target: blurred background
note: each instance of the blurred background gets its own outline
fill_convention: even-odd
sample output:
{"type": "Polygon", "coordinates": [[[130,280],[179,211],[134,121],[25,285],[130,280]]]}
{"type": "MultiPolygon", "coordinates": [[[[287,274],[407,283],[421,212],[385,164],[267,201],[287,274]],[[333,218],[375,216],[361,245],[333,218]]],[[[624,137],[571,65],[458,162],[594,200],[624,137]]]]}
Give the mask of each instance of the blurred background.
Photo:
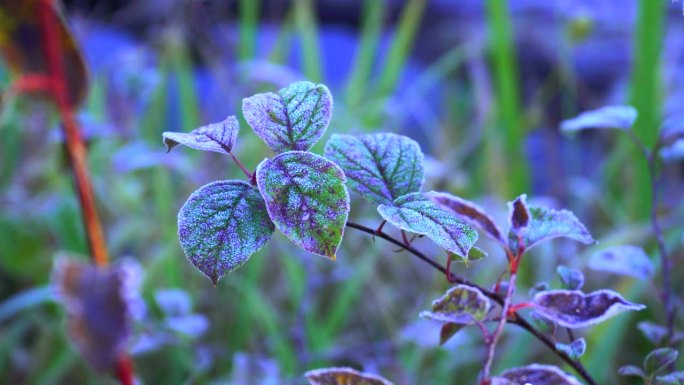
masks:
{"type": "MultiPolygon", "coordinates": [[[[438,325],[417,316],[449,287],[443,276],[380,240],[347,229],[336,263],[305,253],[278,234],[243,267],[214,285],[186,261],[177,239],[176,213],[192,191],[212,180],[244,177],[226,156],[180,149],[166,155],[161,138],[162,131],[187,131],[236,113],[243,123],[235,153],[250,170],[271,153],[241,118],[241,98],[304,79],[329,85],[335,99],[334,117],[326,135],[312,150],[320,153],[330,133],[396,132],[417,139],[426,154],[427,190],[443,190],[478,202],[505,222],[506,202],[525,191],[533,202],[572,209],[601,243],[588,249],[560,240],[533,250],[520,276],[519,301],[527,298],[527,289],[542,280],[558,287],[555,268],[560,263],[586,271],[586,291],[610,286],[631,301],[648,304],[648,310],[619,317],[582,333],[589,345],[582,362],[601,384],[639,384],[616,374],[618,366],[639,363],[652,346],[634,327],[639,320],[662,321],[663,311],[654,285],[586,270],[587,257],[600,248],[621,244],[643,245],[656,261],[648,219],[651,198],[645,162],[626,137],[598,130],[569,137],[559,134],[559,122],[583,111],[611,104],[631,104],[640,111],[635,133],[647,144],[655,143],[661,118],[680,112],[684,97],[684,20],[681,3],[662,0],[230,0],[223,1],[175,0],[119,1],[72,0],[62,5],[90,70],[90,91],[79,115],[88,142],[92,177],[111,255],[136,266],[142,285],[131,352],[141,384],[303,384],[302,372],[324,366],[350,366],[381,374],[398,384],[473,384],[486,354],[479,333],[466,330],[440,348],[438,325]]],[[[66,252],[87,255],[88,251],[56,114],[47,104],[23,97],[3,107],[0,132],[0,383],[12,384],[114,384],[88,368],[68,341],[62,311],[54,302],[47,284],[55,255],[66,252]]],[[[675,258],[675,293],[682,291],[682,165],[674,162],[666,167],[661,208],[668,245],[675,258]]],[[[561,365],[543,345],[511,326],[502,341],[494,372],[535,361],[561,365]]],[[[456,268],[460,274],[489,287],[503,270],[505,258],[484,238],[478,245],[491,253],[487,259],[456,268]]],[[[374,207],[353,196],[350,219],[375,228],[381,221],[374,207]]],[[[429,240],[420,239],[415,246],[441,261],[444,257],[429,240]]],[[[0,85],[5,89],[11,81],[8,71],[0,68],[0,85]]]]}

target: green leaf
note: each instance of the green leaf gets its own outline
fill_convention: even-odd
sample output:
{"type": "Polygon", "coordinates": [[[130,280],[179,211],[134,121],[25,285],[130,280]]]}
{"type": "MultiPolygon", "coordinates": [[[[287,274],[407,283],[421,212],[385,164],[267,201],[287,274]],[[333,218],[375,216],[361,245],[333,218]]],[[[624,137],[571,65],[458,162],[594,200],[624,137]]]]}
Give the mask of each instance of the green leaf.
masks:
{"type": "Polygon", "coordinates": [[[221,153],[230,153],[235,143],[239,129],[239,124],[235,116],[229,116],[224,121],[203,126],[191,131],[187,133],[175,132],[163,132],[163,140],[168,152],[172,150],[177,144],[182,144],[191,148],[204,151],[209,151],[221,153]]]}
{"type": "Polygon", "coordinates": [[[584,112],[572,119],[563,121],[561,125],[561,130],[567,132],[578,131],[588,129],[612,129],[627,130],[631,129],[638,116],[637,110],[630,106],[621,106],[607,106],[595,110],[584,112]]]}
{"type": "Polygon", "coordinates": [[[414,140],[404,136],[388,133],[380,133],[355,136],[334,134],[326,144],[325,151],[326,157],[335,161],[344,170],[351,188],[371,203],[384,204],[390,204],[396,199],[404,195],[420,191],[424,182],[423,155],[419,146],[414,140]]]}
{"type": "Polygon", "coordinates": [[[247,261],[249,257],[268,242],[274,230],[273,224],[269,218],[263,199],[255,188],[243,181],[218,181],[203,186],[193,193],[182,207],[178,215],[178,233],[182,247],[189,261],[216,284],[221,277],[239,267],[247,261]]]}
{"type": "Polygon", "coordinates": [[[339,368],[328,368],[313,370],[305,373],[305,376],[311,385],[393,385],[391,382],[379,376],[373,374],[361,372],[350,368],[341,367],[339,368]]]}
{"type": "Polygon", "coordinates": [[[269,215],[279,230],[298,246],[312,253],[334,259],[343,235],[349,210],[349,196],[345,186],[345,177],[343,171],[334,163],[316,154],[296,151],[283,153],[270,160],[264,160],[258,167],[256,173],[257,184],[267,206],[269,215]]]}
{"type": "Polygon", "coordinates": [[[331,119],[333,103],[332,95],[325,85],[303,81],[293,83],[275,93],[261,93],[244,99],[242,109],[245,119],[257,134],[274,152],[279,153],[291,150],[298,151],[305,151],[311,148],[323,135],[331,119]]]}
{"type": "Polygon", "coordinates": [[[678,351],[671,348],[660,348],[654,350],[648,354],[644,360],[644,364],[643,364],[646,374],[650,376],[655,375],[667,368],[667,366],[673,363],[677,360],[678,355],[678,351]]]}
{"type": "Polygon", "coordinates": [[[491,304],[488,298],[481,292],[475,288],[464,285],[458,285],[451,288],[441,297],[433,302],[431,311],[424,311],[420,313],[420,317],[443,323],[452,324],[462,324],[469,325],[484,320],[491,308],[491,304]]]}
{"type": "Polygon", "coordinates": [[[378,211],[385,220],[403,230],[427,236],[441,247],[466,259],[470,250],[478,238],[477,232],[466,223],[451,213],[439,207],[431,201],[422,193],[413,193],[401,197],[395,200],[391,206],[383,204],[378,207],[378,211]]]}

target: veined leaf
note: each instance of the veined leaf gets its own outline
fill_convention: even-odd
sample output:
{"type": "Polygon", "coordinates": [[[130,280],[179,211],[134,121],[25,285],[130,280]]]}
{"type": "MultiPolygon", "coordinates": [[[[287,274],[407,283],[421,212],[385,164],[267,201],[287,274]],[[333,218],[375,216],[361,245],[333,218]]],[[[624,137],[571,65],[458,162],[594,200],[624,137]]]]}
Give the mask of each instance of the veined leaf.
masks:
{"type": "Polygon", "coordinates": [[[588,265],[592,270],[603,271],[621,275],[625,275],[644,280],[650,279],[654,272],[654,266],[647,254],[639,247],[626,245],[624,246],[617,246],[602,250],[592,255],[588,265]]]}
{"type": "Polygon", "coordinates": [[[465,285],[458,285],[451,288],[441,297],[433,302],[431,311],[424,311],[420,313],[420,317],[443,323],[462,324],[472,324],[478,321],[482,321],[486,317],[490,310],[491,304],[489,300],[483,293],[476,289],[465,285]]]}
{"type": "Polygon", "coordinates": [[[255,188],[243,181],[218,181],[203,186],[193,193],[182,207],[178,215],[178,233],[182,248],[189,261],[216,284],[221,277],[239,267],[270,240],[274,227],[268,215],[263,199],[255,188]]]}
{"type": "Polygon", "coordinates": [[[377,210],[383,218],[392,224],[402,229],[410,232],[424,235],[430,238],[441,247],[466,259],[471,248],[478,239],[478,234],[474,229],[453,214],[439,207],[431,201],[422,193],[412,193],[396,199],[392,205],[381,204],[377,210]]]}
{"type": "Polygon", "coordinates": [[[239,129],[239,124],[235,116],[229,116],[224,121],[203,126],[191,131],[187,133],[175,132],[163,132],[163,140],[168,152],[172,150],[177,144],[182,144],[194,149],[222,153],[230,153],[235,143],[239,129]]]}
{"type": "Polygon", "coordinates": [[[413,140],[404,136],[388,133],[380,133],[354,136],[334,134],[326,144],[325,151],[326,157],[335,161],[345,171],[350,187],[368,201],[379,204],[390,204],[396,199],[404,195],[420,191],[424,181],[423,154],[418,144],[413,140]]]}
{"type": "Polygon", "coordinates": [[[474,203],[453,195],[446,193],[433,191],[426,194],[428,198],[446,210],[450,211],[464,220],[484,231],[490,237],[502,245],[507,245],[502,232],[498,227],[493,219],[487,215],[483,209],[474,203]]]}
{"type": "Polygon", "coordinates": [[[243,100],[242,112],[246,120],[256,133],[274,152],[279,153],[287,151],[305,151],[311,148],[323,135],[331,119],[333,103],[332,95],[325,85],[302,81],[293,83],[275,93],[263,93],[252,96],[243,100]]]}
{"type": "Polygon", "coordinates": [[[500,377],[511,382],[513,385],[527,385],[531,384],[536,385],[582,385],[576,378],[564,372],[556,366],[536,364],[532,364],[526,366],[505,370],[500,377]]]}
{"type": "Polygon", "coordinates": [[[345,186],[345,174],[335,163],[312,152],[285,152],[270,160],[265,160],[257,167],[256,176],[259,189],[266,202],[269,214],[278,229],[296,245],[312,253],[334,259],[343,235],[349,210],[349,196],[345,186]]]}
{"type": "Polygon", "coordinates": [[[628,130],[632,127],[638,116],[637,110],[630,106],[621,106],[607,106],[595,110],[584,112],[572,119],[563,121],[561,125],[561,130],[566,132],[577,131],[588,129],[611,129],[628,130]]]}
{"type": "Polygon", "coordinates": [[[539,207],[528,207],[529,213],[529,221],[525,230],[517,234],[512,231],[509,235],[510,246],[512,250],[518,250],[518,238],[522,239],[525,249],[528,250],[545,240],[561,237],[572,239],[585,244],[591,244],[595,242],[591,235],[582,223],[577,219],[573,213],[567,210],[556,210],[539,207]]]}
{"type": "Polygon", "coordinates": [[[632,303],[623,299],[618,293],[610,290],[599,290],[588,294],[575,290],[550,290],[536,294],[533,299],[537,313],[555,322],[561,326],[569,328],[584,328],[602,322],[624,311],[638,311],[644,309],[644,305],[632,303]]]}
{"type": "Polygon", "coordinates": [[[377,375],[362,372],[349,368],[341,367],[339,368],[328,368],[313,370],[305,373],[305,376],[311,385],[393,385],[391,382],[377,375]]]}

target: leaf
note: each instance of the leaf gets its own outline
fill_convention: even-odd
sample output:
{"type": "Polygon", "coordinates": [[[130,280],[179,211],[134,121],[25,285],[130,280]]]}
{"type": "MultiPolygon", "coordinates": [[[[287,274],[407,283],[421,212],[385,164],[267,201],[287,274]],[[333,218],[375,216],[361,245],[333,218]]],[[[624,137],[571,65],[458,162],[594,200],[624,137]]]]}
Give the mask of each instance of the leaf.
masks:
{"type": "Polygon", "coordinates": [[[632,127],[638,116],[637,110],[630,106],[621,106],[617,105],[603,107],[595,110],[584,112],[572,119],[566,120],[561,123],[561,130],[567,132],[578,131],[588,129],[611,129],[628,130],[632,127]]]}
{"type": "Polygon", "coordinates": [[[533,299],[536,311],[541,315],[555,322],[561,326],[573,329],[590,326],[604,321],[624,311],[638,311],[644,309],[644,305],[632,303],[625,300],[616,292],[604,289],[587,294],[577,290],[550,290],[536,294],[533,299]]]}
{"type": "Polygon", "coordinates": [[[577,360],[583,356],[586,351],[586,342],[583,337],[575,340],[569,344],[556,343],[556,349],[565,353],[573,360],[577,360]]]}
{"type": "Polygon", "coordinates": [[[674,372],[661,376],[657,376],[656,379],[661,382],[667,384],[671,384],[678,385],[682,384],[683,381],[684,383],[684,371],[676,371],[678,372],[674,372]]]}
{"type": "Polygon", "coordinates": [[[441,297],[433,302],[431,311],[424,311],[420,313],[420,317],[442,323],[461,324],[469,325],[484,320],[490,310],[491,304],[487,297],[480,291],[475,288],[464,285],[458,285],[451,288],[441,297]]]}
{"type": "Polygon", "coordinates": [[[404,136],[388,133],[380,133],[354,136],[334,134],[327,143],[325,147],[325,156],[336,162],[344,171],[350,187],[371,203],[382,204],[390,204],[398,198],[404,195],[420,191],[424,181],[423,154],[418,144],[413,140],[404,136]]]}
{"type": "Polygon", "coordinates": [[[684,158],[684,139],[680,139],[668,145],[662,147],[659,151],[660,156],[664,162],[668,163],[678,161],[684,158]]]}
{"type": "Polygon", "coordinates": [[[667,366],[673,363],[677,360],[678,355],[677,351],[671,348],[660,348],[654,350],[648,354],[644,360],[643,366],[646,374],[650,376],[657,374],[667,368],[667,366]]]}
{"type": "Polygon", "coordinates": [[[508,235],[512,250],[518,250],[518,236],[522,240],[526,251],[542,242],[551,239],[561,237],[568,238],[582,243],[588,245],[596,242],[582,223],[577,219],[573,213],[567,210],[555,210],[547,208],[537,207],[528,207],[530,215],[530,219],[526,230],[519,234],[512,232],[508,235]]]}
{"type": "Polygon", "coordinates": [[[528,292],[528,296],[533,296],[540,292],[550,290],[550,286],[547,282],[543,281],[536,284],[532,287],[530,289],[528,292]]]}
{"type": "Polygon", "coordinates": [[[474,203],[460,198],[451,194],[433,191],[426,194],[430,200],[446,210],[451,212],[467,222],[481,229],[490,237],[502,245],[506,246],[507,244],[502,232],[491,217],[487,215],[483,209],[474,203]]]}
{"type": "Polygon", "coordinates": [[[557,272],[560,277],[562,282],[565,289],[572,290],[580,290],[584,283],[585,278],[583,272],[577,269],[572,269],[562,265],[557,267],[557,272]]]}
{"type": "Polygon", "coordinates": [[[311,385],[393,385],[391,382],[377,375],[362,372],[349,368],[341,367],[339,368],[328,368],[313,370],[305,373],[305,376],[311,385]]]}
{"type": "Polygon", "coordinates": [[[230,153],[235,143],[239,129],[239,124],[235,116],[229,116],[224,121],[203,126],[191,131],[187,133],[175,132],[163,132],[163,140],[168,152],[172,150],[176,145],[181,144],[197,150],[209,151],[221,153],[230,153]]]}
{"type": "Polygon", "coordinates": [[[516,385],[527,385],[531,384],[538,385],[582,385],[576,378],[564,372],[556,366],[536,364],[532,364],[526,366],[505,370],[500,377],[511,382],[516,385]]]}
{"type": "Polygon", "coordinates": [[[594,270],[629,276],[643,280],[647,280],[651,278],[654,273],[654,266],[647,254],[639,247],[626,245],[624,246],[617,246],[602,250],[592,255],[588,264],[589,268],[594,270]]]}
{"type": "Polygon", "coordinates": [[[245,119],[257,134],[274,152],[279,153],[292,150],[297,151],[305,151],[311,148],[323,135],[330,121],[332,112],[333,102],[331,93],[325,85],[303,81],[293,83],[275,93],[265,93],[257,94],[243,100],[242,111],[245,119]]]}
{"type": "Polygon", "coordinates": [[[536,328],[540,329],[539,330],[548,334],[555,335],[556,325],[554,322],[546,318],[537,312],[533,311],[530,313],[530,317],[536,328]]]}
{"type": "Polygon", "coordinates": [[[440,332],[440,340],[439,344],[444,345],[449,340],[459,331],[466,326],[462,324],[452,323],[446,323],[441,326],[440,332]]]}
{"type": "Polygon", "coordinates": [[[194,192],[182,207],[178,215],[178,232],[181,245],[189,261],[216,284],[222,276],[237,269],[270,240],[274,227],[268,215],[263,199],[255,188],[243,181],[218,181],[203,186],[194,192]]]}
{"type": "Polygon", "coordinates": [[[111,371],[117,367],[118,361],[126,346],[132,330],[129,306],[126,299],[125,286],[126,275],[123,270],[114,267],[100,268],[85,262],[61,257],[56,261],[51,280],[56,292],[56,296],[66,310],[69,336],[83,358],[96,370],[103,373],[111,371]]]}
{"type": "Polygon", "coordinates": [[[396,199],[392,205],[379,204],[378,211],[383,218],[392,224],[406,231],[424,235],[436,242],[441,247],[466,259],[471,248],[478,238],[477,232],[472,228],[453,214],[440,208],[431,201],[422,193],[412,193],[396,199]]]}
{"type": "Polygon", "coordinates": [[[647,321],[642,321],[637,324],[637,327],[648,340],[655,345],[660,345],[662,341],[667,335],[668,332],[666,327],[647,321]]]}
{"type": "Polygon", "coordinates": [[[512,202],[508,202],[510,213],[510,231],[515,234],[520,234],[528,227],[530,220],[530,213],[528,209],[526,201],[527,197],[525,194],[521,195],[512,202]]]}
{"type": "Polygon", "coordinates": [[[271,160],[264,160],[258,167],[256,173],[257,184],[261,193],[265,200],[269,215],[279,230],[294,243],[305,250],[315,254],[335,259],[335,254],[342,239],[349,211],[349,196],[345,186],[345,176],[342,170],[334,163],[318,155],[308,152],[287,152],[277,156],[271,160]]]}
{"type": "Polygon", "coordinates": [[[622,376],[634,376],[644,378],[646,377],[646,375],[641,368],[631,365],[627,365],[618,369],[618,374],[622,376]]]}

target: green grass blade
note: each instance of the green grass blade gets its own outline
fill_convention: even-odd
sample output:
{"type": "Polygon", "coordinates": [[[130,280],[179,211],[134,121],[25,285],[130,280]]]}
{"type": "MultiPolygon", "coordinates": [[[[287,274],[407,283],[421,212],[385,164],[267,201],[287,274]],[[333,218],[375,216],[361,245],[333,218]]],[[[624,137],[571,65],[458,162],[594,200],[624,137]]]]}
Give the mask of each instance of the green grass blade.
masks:
{"type": "Polygon", "coordinates": [[[320,60],[321,54],[318,39],[317,22],[315,16],[315,9],[312,0],[296,0],[294,3],[294,14],[296,26],[301,40],[301,50],[303,57],[304,72],[308,79],[314,82],[318,82],[322,81],[322,73],[320,60]]]}
{"type": "Polygon", "coordinates": [[[257,40],[257,31],[259,19],[259,14],[261,6],[261,0],[240,0],[239,5],[239,57],[241,61],[252,59],[255,57],[255,51],[257,40]]]}

